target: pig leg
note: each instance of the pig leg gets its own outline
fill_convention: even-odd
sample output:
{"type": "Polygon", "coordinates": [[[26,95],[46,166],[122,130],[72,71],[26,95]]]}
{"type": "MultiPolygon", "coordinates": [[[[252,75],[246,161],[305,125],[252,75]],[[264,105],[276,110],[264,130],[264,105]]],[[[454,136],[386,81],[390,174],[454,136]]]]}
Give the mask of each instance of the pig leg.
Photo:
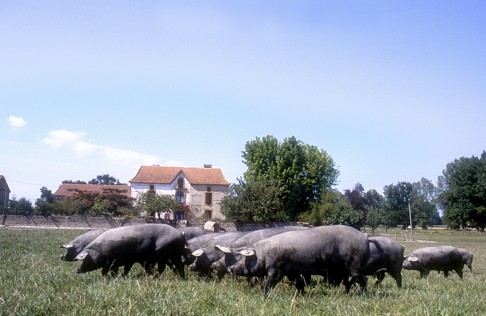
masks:
{"type": "Polygon", "coordinates": [[[263,293],[266,297],[270,291],[283,277],[282,273],[277,271],[274,269],[270,269],[267,273],[266,279],[263,285],[263,293]]]}
{"type": "Polygon", "coordinates": [[[456,268],[455,270],[457,274],[458,274],[461,279],[463,278],[463,276],[462,267],[460,268],[456,268]]]}

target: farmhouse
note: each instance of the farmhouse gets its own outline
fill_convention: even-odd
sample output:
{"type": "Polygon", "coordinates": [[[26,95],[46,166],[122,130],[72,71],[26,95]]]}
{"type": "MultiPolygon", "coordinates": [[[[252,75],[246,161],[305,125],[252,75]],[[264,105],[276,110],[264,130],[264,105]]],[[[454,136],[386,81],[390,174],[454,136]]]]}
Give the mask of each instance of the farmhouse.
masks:
{"type": "Polygon", "coordinates": [[[220,203],[227,191],[229,186],[229,182],[225,178],[222,172],[219,168],[212,168],[212,165],[206,165],[202,168],[192,167],[172,167],[155,165],[153,166],[141,166],[139,170],[133,179],[129,181],[132,188],[132,197],[136,198],[139,193],[152,192],[159,194],[174,195],[180,207],[174,211],[173,217],[178,220],[189,219],[192,217],[204,217],[207,219],[226,219],[220,210],[220,203]]]}
{"type": "Polygon", "coordinates": [[[127,185],[106,185],[90,184],[68,183],[62,183],[53,195],[58,199],[66,198],[67,197],[71,197],[79,191],[84,192],[89,192],[94,193],[105,194],[109,192],[118,192],[127,196],[127,197],[131,197],[131,187],[127,185]]]}

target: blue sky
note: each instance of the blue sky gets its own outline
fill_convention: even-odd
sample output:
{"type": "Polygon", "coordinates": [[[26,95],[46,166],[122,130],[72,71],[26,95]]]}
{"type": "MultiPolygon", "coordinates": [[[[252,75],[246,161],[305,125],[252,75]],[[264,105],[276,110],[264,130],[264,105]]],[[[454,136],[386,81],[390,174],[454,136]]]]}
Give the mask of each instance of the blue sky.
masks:
{"type": "Polygon", "coordinates": [[[228,181],[233,182],[247,170],[240,157],[246,142],[269,135],[282,139],[291,136],[322,149],[332,156],[340,172],[338,190],[349,189],[359,182],[366,188],[383,192],[383,186],[403,181],[414,182],[424,177],[435,182],[448,163],[460,157],[479,156],[486,147],[486,3],[482,1],[158,1],[59,1],[0,1],[0,148],[0,173],[6,177],[13,196],[36,200],[43,186],[55,191],[63,180],[88,180],[107,173],[125,182],[133,178],[141,165],[201,166],[206,163],[222,169],[228,181]]]}

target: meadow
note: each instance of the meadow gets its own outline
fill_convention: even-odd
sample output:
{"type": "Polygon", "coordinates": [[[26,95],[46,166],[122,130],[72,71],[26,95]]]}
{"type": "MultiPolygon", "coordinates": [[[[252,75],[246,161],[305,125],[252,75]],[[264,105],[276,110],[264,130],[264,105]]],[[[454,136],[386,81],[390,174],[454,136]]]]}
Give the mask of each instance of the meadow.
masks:
{"type": "Polygon", "coordinates": [[[486,236],[470,232],[465,233],[446,230],[425,230],[416,232],[414,241],[405,241],[401,232],[390,235],[404,245],[406,254],[417,248],[436,245],[449,245],[466,248],[474,254],[473,274],[465,268],[463,281],[453,271],[448,278],[433,271],[426,279],[420,279],[416,271],[403,271],[403,289],[398,289],[393,279],[388,275],[380,286],[373,286],[374,280],[369,278],[366,295],[361,295],[355,288],[348,294],[341,288],[332,288],[315,277],[304,295],[299,295],[291,284],[282,281],[267,298],[262,296],[259,286],[249,285],[245,280],[226,277],[221,280],[201,278],[187,271],[185,281],[168,269],[158,278],[146,276],[140,266],[135,266],[127,277],[102,277],[100,270],[78,275],[75,271],[79,263],[59,261],[59,257],[64,251],[60,246],[84,231],[78,230],[50,229],[20,229],[1,227],[0,235],[0,315],[331,315],[486,315],[486,255],[484,251],[486,236]]]}

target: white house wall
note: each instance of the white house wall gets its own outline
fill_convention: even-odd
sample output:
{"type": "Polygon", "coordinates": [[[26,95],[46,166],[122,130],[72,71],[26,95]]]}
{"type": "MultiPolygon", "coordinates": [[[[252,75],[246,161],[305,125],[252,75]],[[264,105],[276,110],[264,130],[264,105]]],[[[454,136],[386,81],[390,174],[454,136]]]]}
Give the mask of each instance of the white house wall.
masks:
{"type": "MultiPolygon", "coordinates": [[[[173,187],[169,184],[154,184],[153,183],[155,192],[160,195],[175,195],[175,191],[173,187]]],[[[137,198],[140,193],[145,193],[150,189],[150,185],[149,184],[141,183],[131,183],[132,191],[132,196],[133,198],[137,198]]]]}

